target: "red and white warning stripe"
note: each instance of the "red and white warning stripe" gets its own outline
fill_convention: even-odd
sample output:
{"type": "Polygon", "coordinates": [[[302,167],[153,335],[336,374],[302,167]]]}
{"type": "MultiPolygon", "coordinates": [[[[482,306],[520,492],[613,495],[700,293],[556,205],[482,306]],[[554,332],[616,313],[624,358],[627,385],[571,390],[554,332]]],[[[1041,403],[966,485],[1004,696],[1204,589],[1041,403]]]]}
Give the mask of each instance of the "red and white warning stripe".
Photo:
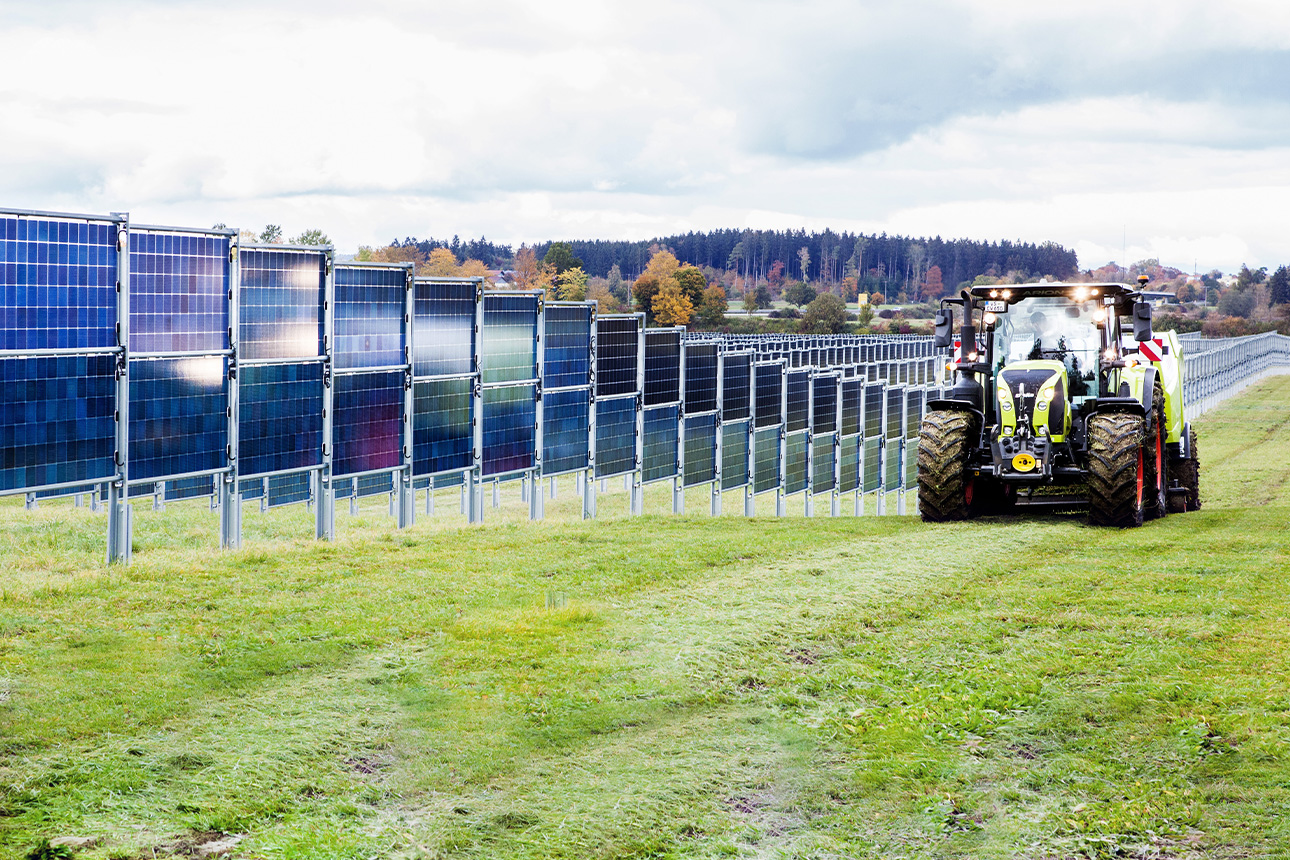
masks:
{"type": "Polygon", "coordinates": [[[1164,353],[1164,341],[1160,338],[1155,338],[1151,340],[1141,342],[1137,345],[1140,356],[1149,361],[1155,362],[1162,360],[1164,353]]]}

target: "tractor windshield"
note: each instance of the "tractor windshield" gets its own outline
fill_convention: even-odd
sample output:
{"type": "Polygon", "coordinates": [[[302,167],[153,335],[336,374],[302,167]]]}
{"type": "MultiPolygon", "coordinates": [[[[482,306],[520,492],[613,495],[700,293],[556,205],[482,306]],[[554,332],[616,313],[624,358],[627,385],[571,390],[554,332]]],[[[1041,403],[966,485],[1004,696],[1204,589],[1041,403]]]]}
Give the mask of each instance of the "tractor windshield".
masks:
{"type": "Polygon", "coordinates": [[[1101,338],[1093,316],[1100,305],[1095,299],[1079,303],[1064,297],[1031,297],[1008,306],[1007,311],[998,315],[994,333],[995,371],[1019,361],[1039,359],[1051,359],[1063,362],[1066,366],[1072,401],[1097,394],[1096,371],[1101,338]]]}

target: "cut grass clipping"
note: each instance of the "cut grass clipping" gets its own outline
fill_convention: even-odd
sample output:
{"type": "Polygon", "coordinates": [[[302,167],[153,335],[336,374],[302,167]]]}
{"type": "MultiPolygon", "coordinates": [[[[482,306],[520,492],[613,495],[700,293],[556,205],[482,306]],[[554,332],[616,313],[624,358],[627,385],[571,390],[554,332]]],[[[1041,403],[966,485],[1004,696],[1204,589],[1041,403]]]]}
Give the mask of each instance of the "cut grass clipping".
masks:
{"type": "Polygon", "coordinates": [[[136,564],[126,569],[101,566],[104,515],[56,501],[31,512],[9,499],[0,508],[0,858],[224,855],[261,858],[474,857],[1247,857],[1289,853],[1290,625],[1286,524],[1290,511],[1290,377],[1267,381],[1200,421],[1205,508],[1128,531],[1087,527],[1076,515],[926,526],[913,517],[788,519],[665,515],[662,489],[644,518],[629,518],[621,489],[601,497],[602,520],[581,522],[567,483],[543,523],[529,523],[515,491],[482,527],[464,527],[447,492],[435,519],[398,533],[377,501],[366,501],[333,545],[311,541],[312,520],[301,508],[246,514],[247,550],[223,554],[215,550],[215,516],[201,502],[138,512],[136,564]]]}

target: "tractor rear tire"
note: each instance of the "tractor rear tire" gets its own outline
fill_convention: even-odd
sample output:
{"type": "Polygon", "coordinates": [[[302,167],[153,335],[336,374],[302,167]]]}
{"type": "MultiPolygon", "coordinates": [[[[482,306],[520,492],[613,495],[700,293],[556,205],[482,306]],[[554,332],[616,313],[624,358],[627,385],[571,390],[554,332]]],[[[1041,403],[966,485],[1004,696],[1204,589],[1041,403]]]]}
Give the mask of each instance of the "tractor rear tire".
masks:
{"type": "Polygon", "coordinates": [[[1169,462],[1166,445],[1168,429],[1166,423],[1165,400],[1162,388],[1157,382],[1153,392],[1152,415],[1153,413],[1152,431],[1144,441],[1144,460],[1146,471],[1144,492],[1145,500],[1145,519],[1153,519],[1164,517],[1169,511],[1168,495],[1169,481],[1169,462]]]}
{"type": "Polygon", "coordinates": [[[1142,526],[1145,511],[1146,457],[1143,419],[1132,414],[1097,414],[1088,420],[1090,524],[1123,528],[1142,526]]]}
{"type": "Polygon", "coordinates": [[[970,413],[950,410],[932,410],[925,415],[921,425],[918,452],[918,505],[922,519],[928,523],[968,519],[974,513],[973,498],[976,482],[967,465],[975,429],[975,419],[970,413]]]}

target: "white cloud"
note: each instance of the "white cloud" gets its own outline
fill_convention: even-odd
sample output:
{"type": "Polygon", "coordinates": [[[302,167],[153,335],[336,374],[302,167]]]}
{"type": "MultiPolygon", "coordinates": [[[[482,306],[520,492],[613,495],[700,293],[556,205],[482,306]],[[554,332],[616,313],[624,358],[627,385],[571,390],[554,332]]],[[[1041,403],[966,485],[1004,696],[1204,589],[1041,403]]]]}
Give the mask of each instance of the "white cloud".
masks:
{"type": "Polygon", "coordinates": [[[5,5],[0,50],[12,69],[39,70],[0,81],[0,205],[80,211],[130,210],[145,221],[321,227],[345,248],[407,236],[479,236],[518,243],[553,238],[637,238],[718,227],[811,227],[1058,242],[1080,249],[1085,266],[1135,249],[1182,268],[1282,263],[1290,196],[1290,106],[1279,94],[1290,63],[1290,7],[1264,2],[1101,2],[1059,5],[1007,0],[948,0],[915,6],[846,2],[664,2],[652,7],[585,0],[543,6],[512,0],[470,4],[378,1],[359,8],[339,1],[53,3],[5,5]]]}

